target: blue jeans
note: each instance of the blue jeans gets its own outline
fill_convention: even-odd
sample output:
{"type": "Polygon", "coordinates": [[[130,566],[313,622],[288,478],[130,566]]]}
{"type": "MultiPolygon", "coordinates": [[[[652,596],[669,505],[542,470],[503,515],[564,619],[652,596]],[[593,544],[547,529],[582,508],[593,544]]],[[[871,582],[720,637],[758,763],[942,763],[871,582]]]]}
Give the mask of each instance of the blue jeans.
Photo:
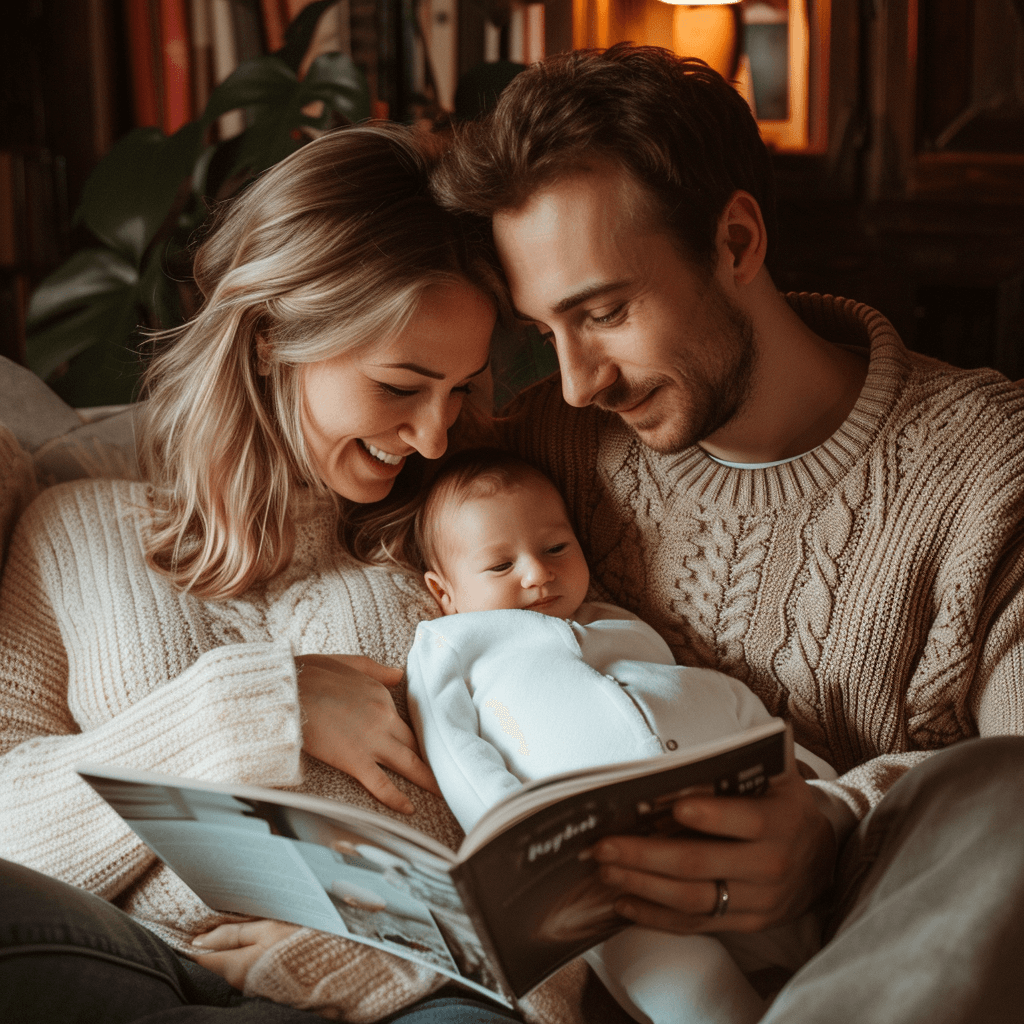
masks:
{"type": "MultiPolygon", "coordinates": [[[[837,877],[829,942],[783,988],[762,1024],[995,1024],[1024,1018],[1024,737],[1001,737],[958,743],[904,775],[846,843],[837,877]]],[[[264,1000],[244,997],[212,972],[180,956],[150,932],[101,899],[20,866],[0,861],[0,1020],[6,1024],[171,1024],[179,1021],[236,1024],[313,1024],[323,1018],[264,1000]]],[[[388,1024],[492,1024],[521,1019],[499,1007],[457,994],[438,994],[387,1018],[388,1024]]],[[[622,1020],[621,1010],[605,1005],[584,1015],[596,1024],[622,1020]]]]}

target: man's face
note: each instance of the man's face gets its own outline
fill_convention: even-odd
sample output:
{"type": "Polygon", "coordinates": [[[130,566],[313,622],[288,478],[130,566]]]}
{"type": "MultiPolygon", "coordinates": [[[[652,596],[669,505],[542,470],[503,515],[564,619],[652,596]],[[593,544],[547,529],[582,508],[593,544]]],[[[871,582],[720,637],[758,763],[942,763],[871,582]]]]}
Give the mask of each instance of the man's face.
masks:
{"type": "Polygon", "coordinates": [[[597,169],[572,174],[535,193],[521,208],[501,212],[494,217],[495,240],[519,316],[536,323],[557,349],[565,401],[574,406],[593,404],[618,414],[648,447],[664,453],[678,452],[714,434],[737,413],[748,391],[755,361],[752,323],[726,294],[721,280],[728,280],[728,266],[705,271],[681,256],[671,236],[645,217],[638,186],[627,173],[603,163],[597,169]]]}

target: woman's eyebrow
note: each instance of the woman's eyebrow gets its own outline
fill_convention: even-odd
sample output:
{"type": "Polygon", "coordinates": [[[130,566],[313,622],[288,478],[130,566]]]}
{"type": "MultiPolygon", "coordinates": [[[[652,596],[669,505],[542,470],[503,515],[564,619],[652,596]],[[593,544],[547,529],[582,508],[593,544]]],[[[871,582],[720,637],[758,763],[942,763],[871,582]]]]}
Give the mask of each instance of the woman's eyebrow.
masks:
{"type": "MultiPolygon", "coordinates": [[[[376,364],[382,368],[387,368],[402,369],[411,371],[435,380],[445,380],[445,374],[434,371],[413,363],[387,363],[385,364],[376,364]]],[[[476,371],[468,375],[465,379],[469,379],[477,376],[484,372],[489,366],[489,357],[488,360],[476,371]]]]}

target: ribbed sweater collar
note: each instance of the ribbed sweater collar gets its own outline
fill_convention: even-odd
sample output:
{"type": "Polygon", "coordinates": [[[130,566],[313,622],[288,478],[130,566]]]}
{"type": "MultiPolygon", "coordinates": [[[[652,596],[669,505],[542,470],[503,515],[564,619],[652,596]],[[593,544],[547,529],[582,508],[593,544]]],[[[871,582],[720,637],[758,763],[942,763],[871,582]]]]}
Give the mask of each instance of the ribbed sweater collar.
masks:
{"type": "Polygon", "coordinates": [[[832,487],[867,453],[898,399],[911,368],[908,353],[889,321],[871,307],[850,300],[806,293],[790,293],[786,300],[814,332],[834,343],[861,347],[869,350],[869,368],[861,394],[843,425],[828,439],[809,453],[782,465],[763,468],[738,469],[718,464],[696,445],[679,454],[664,456],[648,451],[649,467],[665,486],[661,493],[687,494],[688,499],[729,506],[742,513],[756,513],[795,501],[805,500],[832,487]]]}

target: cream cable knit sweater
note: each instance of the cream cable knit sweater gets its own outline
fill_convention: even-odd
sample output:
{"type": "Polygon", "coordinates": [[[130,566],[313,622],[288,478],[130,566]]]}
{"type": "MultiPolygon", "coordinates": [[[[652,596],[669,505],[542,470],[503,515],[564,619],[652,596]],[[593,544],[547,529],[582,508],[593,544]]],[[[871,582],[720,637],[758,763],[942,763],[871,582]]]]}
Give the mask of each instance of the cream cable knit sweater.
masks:
{"type": "MultiPolygon", "coordinates": [[[[826,787],[860,817],[900,775],[931,751],[974,734],[1024,733],[1024,394],[996,373],[956,371],[907,352],[885,319],[866,307],[817,295],[791,299],[814,330],[837,342],[871,347],[871,366],[861,398],[837,435],[803,458],[775,469],[743,471],[717,466],[698,449],[663,457],[642,448],[614,416],[566,408],[555,385],[529,394],[507,433],[564,486],[603,598],[631,609],[665,636],[680,662],[716,668],[745,680],[773,712],[794,720],[798,740],[846,774],[826,787]]],[[[418,620],[436,614],[423,590],[404,579],[355,566],[339,553],[328,520],[310,513],[302,524],[296,561],[281,577],[246,600],[213,606],[176,593],[146,571],[139,542],[141,487],[93,480],[47,490],[18,523],[0,598],[0,854],[101,893],[177,944],[220,920],[153,859],[70,771],[75,761],[92,759],[204,777],[289,786],[373,806],[371,798],[348,778],[300,755],[292,651],[363,653],[389,664],[402,665],[418,620]]],[[[431,990],[439,979],[377,952],[304,929],[269,952],[251,972],[247,990],[354,1021],[371,1020],[431,990]]],[[[537,993],[530,1011],[536,1019],[567,1022],[577,1017],[580,968],[573,964],[537,993]]],[[[454,846],[460,835],[445,807],[398,779],[420,809],[414,823],[454,846]]],[[[19,454],[0,443],[0,524],[11,521],[26,492],[6,485],[19,454]]]]}
{"type": "Polygon", "coordinates": [[[667,640],[679,663],[717,669],[747,683],[773,713],[794,721],[796,740],[833,764],[842,776],[836,783],[817,783],[860,818],[901,774],[934,750],[971,736],[1024,732],[1024,391],[991,370],[962,371],[908,352],[882,315],[860,303],[805,294],[789,300],[814,331],[834,342],[870,348],[870,368],[861,396],[844,425],[819,448],[795,461],[771,469],[737,470],[716,464],[698,446],[668,457],[645,449],[615,415],[564,405],[555,379],[526,393],[503,426],[507,439],[560,483],[587,551],[599,597],[635,611],[667,640]]]}
{"type": "MultiPolygon", "coordinates": [[[[194,934],[230,918],[211,912],[135,838],[119,818],[72,772],[85,759],[199,778],[289,787],[383,810],[354,780],[302,754],[293,653],[361,653],[390,665],[403,665],[418,621],[437,614],[428,594],[410,579],[356,565],[339,550],[329,513],[309,507],[301,516],[296,556],[288,571],[244,599],[214,605],[176,591],[145,567],[141,538],[145,492],[140,484],[95,480],[62,485],[46,490],[22,517],[11,540],[0,597],[0,855],[109,898],[181,950],[194,934]]],[[[265,954],[248,976],[246,991],[355,1022],[374,1020],[432,991],[447,980],[425,969],[347,940],[303,929],[265,954]]],[[[574,963],[527,1001],[530,1019],[560,1024],[577,1019],[585,968],[574,963]]],[[[454,848],[462,838],[459,826],[441,801],[392,775],[419,809],[411,823],[454,848]]],[[[8,436],[0,437],[0,524],[12,518],[30,488],[30,476],[19,489],[14,472],[25,461],[8,436]]]]}

